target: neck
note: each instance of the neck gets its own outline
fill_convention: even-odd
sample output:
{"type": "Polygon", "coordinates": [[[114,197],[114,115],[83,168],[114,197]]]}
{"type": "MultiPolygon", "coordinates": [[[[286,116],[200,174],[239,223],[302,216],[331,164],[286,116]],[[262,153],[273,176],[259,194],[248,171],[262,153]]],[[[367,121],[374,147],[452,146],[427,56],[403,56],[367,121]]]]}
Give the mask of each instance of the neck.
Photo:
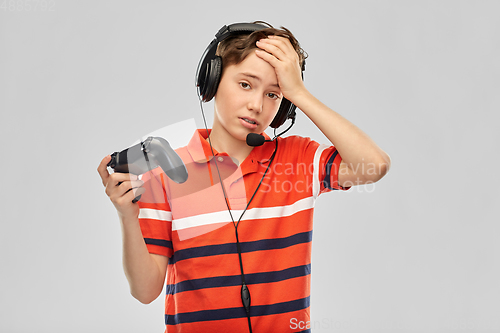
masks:
{"type": "Polygon", "coordinates": [[[213,148],[219,152],[224,152],[233,158],[237,159],[240,164],[249,155],[253,148],[247,145],[246,141],[242,141],[237,139],[232,136],[220,126],[214,122],[212,130],[210,134],[210,141],[213,148]]]}

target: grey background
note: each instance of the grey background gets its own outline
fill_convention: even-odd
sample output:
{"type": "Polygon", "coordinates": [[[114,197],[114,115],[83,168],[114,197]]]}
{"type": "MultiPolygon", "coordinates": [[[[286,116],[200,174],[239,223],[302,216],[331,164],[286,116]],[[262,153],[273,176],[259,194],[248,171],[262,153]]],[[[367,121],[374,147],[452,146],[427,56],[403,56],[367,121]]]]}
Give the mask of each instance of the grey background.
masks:
{"type": "MultiPolygon", "coordinates": [[[[496,1],[191,1],[48,1],[34,9],[35,1],[0,1],[0,82],[1,136],[0,332],[163,332],[163,296],[147,307],[131,298],[121,266],[121,236],[116,212],[104,193],[96,168],[102,157],[163,126],[191,118],[202,124],[193,78],[200,55],[223,24],[260,19],[291,29],[309,54],[305,76],[306,86],[320,99],[364,130],[393,158],[390,174],[373,187],[360,187],[345,193],[332,193],[319,197],[315,218],[311,307],[313,332],[500,332],[500,250],[498,218],[498,114],[500,103],[500,3],[496,1]]],[[[292,132],[326,143],[326,139],[301,113],[292,132]]],[[[204,107],[211,120],[212,105],[204,107]]]]}

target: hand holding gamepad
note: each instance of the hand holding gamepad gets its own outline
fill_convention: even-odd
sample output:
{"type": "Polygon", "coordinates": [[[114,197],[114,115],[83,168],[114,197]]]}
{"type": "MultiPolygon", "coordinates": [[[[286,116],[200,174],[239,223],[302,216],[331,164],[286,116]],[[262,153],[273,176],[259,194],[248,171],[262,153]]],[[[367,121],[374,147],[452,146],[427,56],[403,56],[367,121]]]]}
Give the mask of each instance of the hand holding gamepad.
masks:
{"type": "Polygon", "coordinates": [[[136,220],[139,214],[139,206],[133,203],[134,198],[144,193],[145,189],[143,186],[144,182],[139,179],[137,175],[132,174],[115,172],[110,174],[107,165],[111,160],[111,156],[109,155],[104,157],[98,167],[97,170],[102,180],[102,184],[104,185],[106,194],[115,207],[121,220],[126,221],[136,220]]]}
{"type": "MultiPolygon", "coordinates": [[[[148,137],[146,140],[120,152],[115,152],[111,155],[111,159],[107,166],[111,167],[115,172],[126,173],[131,173],[136,175],[140,175],[159,167],[163,170],[168,177],[177,183],[182,183],[186,181],[188,176],[187,170],[182,160],[176,152],[171,147],[167,140],[160,137],[148,137]]],[[[140,199],[140,195],[133,200],[134,203],[140,199]]]]}

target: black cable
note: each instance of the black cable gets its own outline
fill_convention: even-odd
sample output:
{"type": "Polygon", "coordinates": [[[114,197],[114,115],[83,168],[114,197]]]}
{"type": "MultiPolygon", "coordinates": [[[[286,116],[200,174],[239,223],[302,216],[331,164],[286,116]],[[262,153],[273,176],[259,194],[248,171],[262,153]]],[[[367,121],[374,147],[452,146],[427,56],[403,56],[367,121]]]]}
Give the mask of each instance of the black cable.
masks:
{"type": "MultiPolygon", "coordinates": [[[[243,267],[241,246],[239,241],[238,232],[238,226],[244,214],[255,196],[263,181],[275,157],[278,147],[278,142],[276,134],[274,139],[275,143],[275,149],[271,157],[268,165],[256,189],[239,218],[237,223],[235,223],[229,204],[227,195],[222,180],[216,159],[214,159],[218,175],[223,192],[227,208],[231,218],[235,231],[237,249],[240,267],[242,284],[241,291],[241,295],[242,303],[246,313],[248,322],[249,332],[252,333],[252,329],[250,311],[250,307],[251,301],[250,292],[246,284],[243,267]]],[[[205,116],[204,113],[202,101],[200,95],[198,95],[200,100],[200,106],[209,144],[212,152],[212,156],[215,157],[209,134],[205,116]]],[[[292,124],[283,132],[278,135],[278,136],[284,133],[290,129],[294,122],[292,118],[292,124]]]]}
{"type": "Polygon", "coordinates": [[[293,117],[290,125],[287,129],[280,133],[281,134],[276,135],[276,132],[277,128],[274,129],[274,136],[273,140],[282,135],[291,129],[292,125],[293,126],[295,122],[295,117],[293,117]]]}
{"type": "Polygon", "coordinates": [[[247,285],[245,280],[242,261],[241,248],[238,235],[237,228],[235,228],[235,234],[239,260],[241,273],[241,279],[242,283],[241,292],[241,297],[243,306],[244,306],[247,317],[248,322],[249,332],[252,333],[252,329],[250,311],[250,306],[251,302],[250,293],[247,285]]]}

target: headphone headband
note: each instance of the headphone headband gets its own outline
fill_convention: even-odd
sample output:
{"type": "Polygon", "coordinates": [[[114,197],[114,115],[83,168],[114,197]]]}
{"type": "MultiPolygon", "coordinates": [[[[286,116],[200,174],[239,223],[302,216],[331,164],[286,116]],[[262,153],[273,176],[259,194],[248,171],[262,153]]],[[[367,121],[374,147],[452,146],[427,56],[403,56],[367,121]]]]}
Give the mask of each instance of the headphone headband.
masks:
{"type": "Polygon", "coordinates": [[[235,23],[228,26],[224,25],[217,33],[215,36],[218,41],[219,42],[223,40],[229,36],[234,34],[246,33],[250,33],[267,28],[267,27],[261,24],[249,23],[235,23]]]}

